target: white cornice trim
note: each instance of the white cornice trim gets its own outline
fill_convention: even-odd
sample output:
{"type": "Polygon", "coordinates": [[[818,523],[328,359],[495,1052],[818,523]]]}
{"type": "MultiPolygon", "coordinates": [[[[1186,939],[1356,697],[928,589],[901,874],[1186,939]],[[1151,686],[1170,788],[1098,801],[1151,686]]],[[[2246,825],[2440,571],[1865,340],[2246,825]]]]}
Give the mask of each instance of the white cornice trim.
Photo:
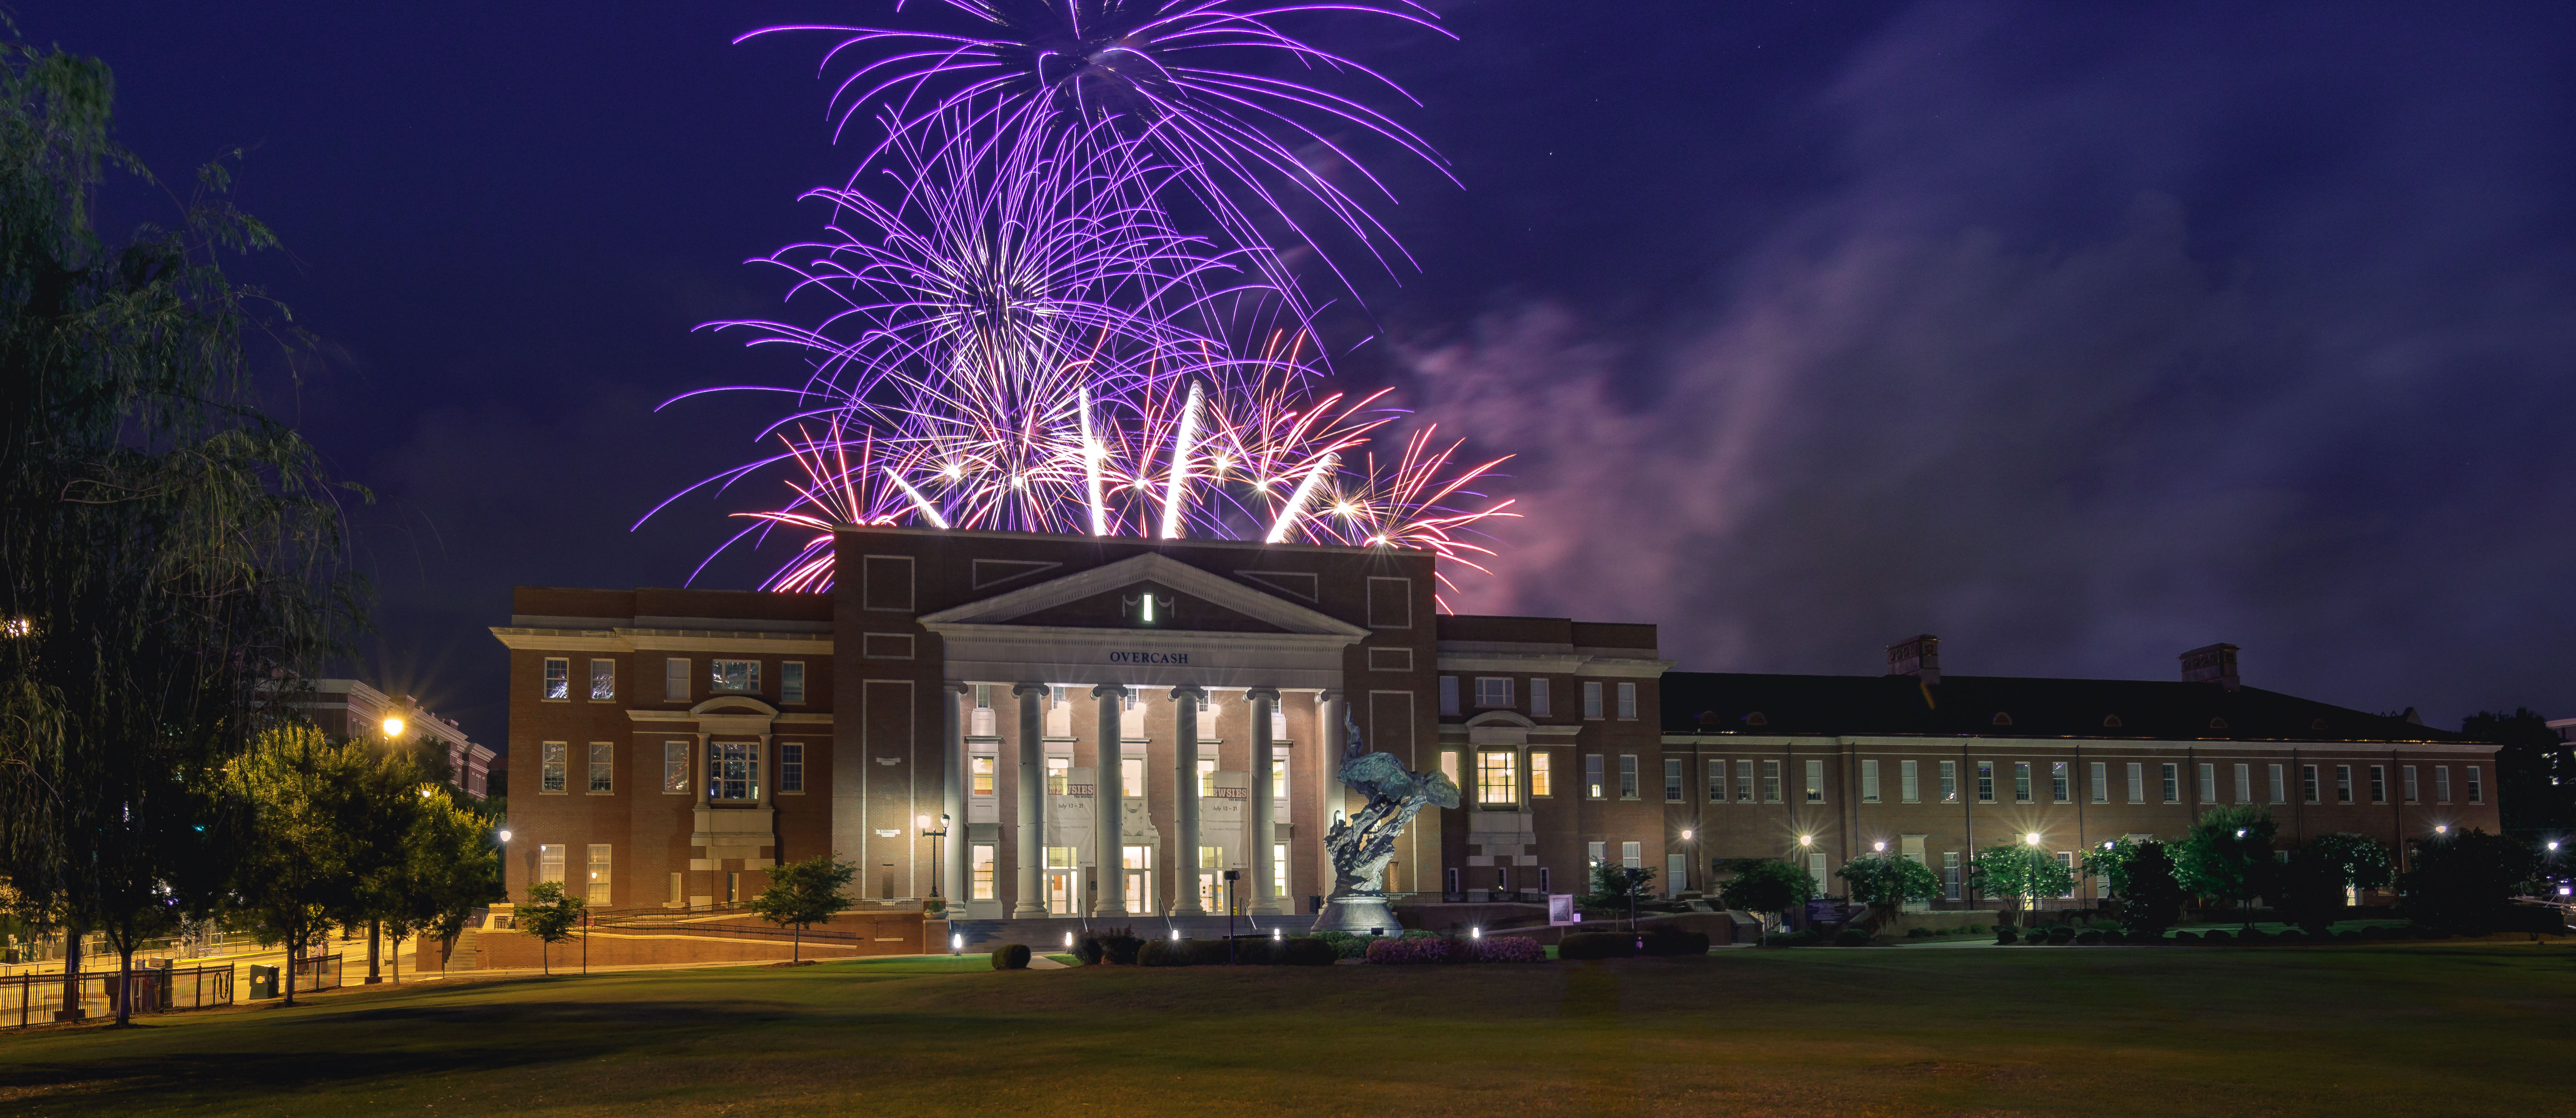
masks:
{"type": "Polygon", "coordinates": [[[1451,653],[1452,642],[1443,642],[1436,664],[1437,671],[1466,673],[1483,672],[1526,674],[1552,674],[1616,678],[1658,678],[1677,662],[1669,660],[1602,656],[1584,652],[1512,653],[1481,649],[1451,653]]]}
{"type": "Polygon", "coordinates": [[[1665,745],[1719,746],[1749,748],[1840,750],[1847,747],[1926,754],[1987,753],[2065,753],[2078,749],[2092,753],[2129,751],[2162,753],[2195,751],[2216,756],[2269,755],[2289,756],[2292,752],[2322,760],[2344,757],[2365,760],[2394,753],[2493,754],[2498,747],[2487,743],[2426,742],[2358,742],[2295,740],[2163,739],[2092,737],[2037,738],[1875,735],[1863,736],[1665,733],[1660,738],[1665,745]]]}
{"type": "MultiPolygon", "coordinates": [[[[1291,635],[1335,635],[1355,641],[1367,635],[1367,630],[1157,553],[1148,553],[919,617],[925,627],[940,632],[943,625],[1001,623],[1145,581],[1158,582],[1220,606],[1288,630],[1291,635]]],[[[1181,631],[1137,630],[1172,636],[1181,631]]]]}
{"type": "Polygon", "coordinates": [[[755,654],[830,655],[834,649],[831,636],[745,631],[640,629],[559,629],[494,625],[489,631],[512,650],[615,652],[658,651],[682,651],[755,654]]]}

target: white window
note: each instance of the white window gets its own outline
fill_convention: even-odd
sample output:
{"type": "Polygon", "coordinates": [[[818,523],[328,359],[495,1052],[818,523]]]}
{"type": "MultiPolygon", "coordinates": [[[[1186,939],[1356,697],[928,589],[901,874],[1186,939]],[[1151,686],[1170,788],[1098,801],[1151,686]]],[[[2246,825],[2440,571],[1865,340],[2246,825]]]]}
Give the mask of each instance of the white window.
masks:
{"type": "Polygon", "coordinates": [[[1632,869],[1641,868],[1642,864],[1642,844],[1638,842],[1622,842],[1621,847],[1621,863],[1624,868],[1632,869]]]}
{"type": "Polygon", "coordinates": [[[558,844],[540,844],[537,881],[560,884],[564,883],[566,850],[565,846],[558,844]]]}
{"type": "Polygon", "coordinates": [[[1750,760],[1737,760],[1736,768],[1737,800],[1746,803],[1755,802],[1757,793],[1754,776],[1754,762],[1750,760]]]}
{"type": "Polygon", "coordinates": [[[751,801],[760,799],[760,766],[759,747],[757,743],[710,743],[708,747],[708,795],[711,800],[751,801]]]}
{"type": "Polygon", "coordinates": [[[2321,802],[2318,773],[2318,768],[2314,765],[2301,765],[2302,796],[2303,802],[2312,804],[2321,802]]]}
{"type": "Polygon", "coordinates": [[[1551,753],[1544,749],[1534,749],[1529,753],[1530,773],[1530,794],[1534,797],[1552,797],[1551,753]]]}
{"type": "Polygon", "coordinates": [[[666,741],[664,747],[663,776],[663,791],[667,793],[686,794],[689,788],[688,782],[690,741],[666,741]]]}
{"type": "Polygon", "coordinates": [[[2435,780],[2435,798],[2437,803],[2450,803],[2451,797],[2450,768],[2446,765],[2434,766],[2435,780]]]}
{"type": "Polygon", "coordinates": [[[970,898],[974,900],[997,900],[996,859],[996,845],[979,843],[970,846],[970,898]]]}
{"type": "Polygon", "coordinates": [[[1509,677],[1486,677],[1480,676],[1475,679],[1476,705],[1482,708],[1507,708],[1513,706],[1513,680],[1509,677]]]}
{"type": "Polygon", "coordinates": [[[1587,865],[1598,866],[1606,865],[1606,843],[1596,841],[1587,843],[1587,865]]]}
{"type": "Polygon", "coordinates": [[[2401,779],[2404,803],[2419,803],[2420,795],[2417,767],[2413,765],[2401,766],[2401,779]]]}
{"type": "Polygon", "coordinates": [[[1670,853],[1667,857],[1666,877],[1668,893],[1677,893],[1688,888],[1689,866],[1689,858],[1686,854],[1670,853]]]}
{"type": "Polygon", "coordinates": [[[1762,764],[1762,779],[1763,801],[1771,803],[1783,802],[1781,762],[1777,760],[1764,760],[1762,764]]]}
{"type": "Polygon", "coordinates": [[[1586,681],[1582,684],[1583,698],[1583,718],[1590,720],[1597,720],[1603,718],[1603,700],[1601,684],[1597,681],[1586,681]]]}
{"type": "Polygon", "coordinates": [[[2077,896],[2077,890],[2080,886],[2081,876],[2076,874],[2075,857],[2072,851],[2058,851],[2055,856],[2061,867],[2069,872],[2070,887],[2060,896],[2064,898],[2073,898],[2077,896]]]}
{"type": "Polygon", "coordinates": [[[1901,801],[1907,803],[1918,803],[1920,798],[1919,763],[1911,759],[1900,761],[1900,793],[1901,801]]]}
{"type": "MultiPolygon", "coordinates": [[[[1139,798],[1145,794],[1145,759],[1140,757],[1128,757],[1121,760],[1119,772],[1122,798],[1139,798]]],[[[1285,792],[1285,783],[1278,771],[1280,763],[1274,762],[1274,789],[1282,796],[1285,792]]]]}
{"type": "Polygon", "coordinates": [[[1623,720],[1633,720],[1637,718],[1637,685],[1633,682],[1621,682],[1617,685],[1618,703],[1618,717],[1623,720]]]}
{"type": "Polygon", "coordinates": [[[2287,791],[2284,775],[2284,768],[2282,764],[2275,763],[2268,765],[2269,802],[2276,804],[2287,803],[2287,791]]]}
{"type": "Polygon", "coordinates": [[[1288,847],[1286,843],[1277,843],[1273,845],[1272,862],[1273,897],[1287,897],[1289,868],[1288,847]]]}
{"type": "Polygon", "coordinates": [[[1638,759],[1636,755],[1620,755],[1619,762],[1620,799],[1625,800],[1634,800],[1639,798],[1639,784],[1638,759]]]}
{"type": "Polygon", "coordinates": [[[2382,804],[2387,803],[2386,765],[2371,765],[2369,769],[2370,795],[2371,803],[2382,804]]]}
{"type": "Polygon", "coordinates": [[[2350,804],[2354,802],[2354,793],[2352,767],[2348,764],[2335,765],[2337,804],[2350,804]]]}
{"type": "Polygon", "coordinates": [[[778,788],[781,793],[804,793],[804,770],[805,746],[801,743],[780,743],[780,777],[778,788]]]}
{"type": "Polygon", "coordinates": [[[1271,716],[1271,735],[1274,742],[1283,743],[1287,741],[1288,737],[1286,712],[1283,706],[1274,705],[1271,716]]]}
{"type": "Polygon", "coordinates": [[[613,743],[595,742],[589,744],[588,753],[587,791],[591,793],[608,793],[613,791],[613,743]]]}
{"type": "Polygon", "coordinates": [[[684,876],[683,872],[673,871],[668,876],[667,902],[672,906],[680,906],[684,901],[684,876]]]}
{"type": "Polygon", "coordinates": [[[1990,803],[1995,802],[1994,762],[1988,761],[1976,761],[1977,803],[1990,803]]]}
{"type": "Polygon", "coordinates": [[[1454,750],[1445,750],[1440,754],[1441,773],[1454,785],[1460,785],[1460,754],[1454,750]]]}
{"type": "Polygon", "coordinates": [[[2235,788],[2235,802],[2242,804],[2253,802],[2253,788],[2250,764],[2238,763],[2233,766],[2233,772],[2235,788]]]}
{"type": "Polygon", "coordinates": [[[692,694],[689,678],[690,661],[685,658],[667,658],[665,676],[666,702],[688,702],[692,694]]]}
{"type": "Polygon", "coordinates": [[[2032,764],[2028,762],[2015,762],[2014,767],[2014,781],[2015,801],[2021,803],[2032,803],[2032,764]]]}
{"type": "Polygon", "coordinates": [[[2072,801],[2071,775],[2069,763],[2062,761],[2050,762],[2053,800],[2058,803],[2067,803],[2072,801]]]}
{"type": "Polygon", "coordinates": [[[1826,855],[1821,852],[1811,852],[1807,859],[1810,874],[1815,883],[1814,895],[1821,896],[1825,895],[1828,886],[1827,879],[1827,864],[1826,855]]]}
{"type": "Polygon", "coordinates": [[[2090,763],[2090,800],[2095,803],[2107,803],[2109,799],[2108,763],[2098,761],[2090,763]]]}
{"type": "Polygon", "coordinates": [[[1602,756],[1598,754],[1585,755],[1585,768],[1587,792],[1587,799],[1599,800],[1604,798],[1604,762],[1602,756]]]}
{"type": "Polygon", "coordinates": [[[590,699],[597,701],[613,700],[615,696],[615,661],[611,659],[592,659],[590,663],[591,680],[590,699]]]}
{"type": "Polygon", "coordinates": [[[540,793],[564,793],[568,787],[568,744],[563,742],[544,742],[540,748],[541,772],[540,793]]]}
{"type": "Polygon", "coordinates": [[[996,794],[996,784],[998,768],[997,756],[992,755],[976,755],[969,758],[968,764],[969,794],[980,797],[990,797],[996,794]]]}
{"type": "Polygon", "coordinates": [[[611,903],[611,844],[589,844],[588,849],[588,872],[586,901],[590,906],[605,907],[611,903]]]}
{"type": "Polygon", "coordinates": [[[1824,762],[1818,758],[1805,761],[1805,802],[1813,804],[1826,802],[1824,768],[1824,762]]]}
{"type": "Polygon", "coordinates": [[[1863,759],[1861,763],[1861,798],[1864,803],[1876,803],[1880,801],[1879,762],[1874,759],[1863,759]]]}
{"type": "Polygon", "coordinates": [[[1957,775],[1957,762],[1945,760],[1940,762],[1938,776],[1940,800],[1945,803],[1954,803],[1959,801],[1959,791],[1957,775]]]}
{"type": "Polygon", "coordinates": [[[2127,801],[2131,803],[2145,803],[2145,787],[2143,783],[2143,763],[2131,762],[2126,764],[2126,775],[2128,791],[2127,801]]]}
{"type": "Polygon", "coordinates": [[[2198,800],[2202,803],[2216,803],[2218,798],[2214,763],[2202,762],[2197,766],[2198,784],[2198,800]]]}
{"type": "Polygon", "coordinates": [[[543,697],[548,700],[569,700],[569,660],[565,658],[545,658],[544,663],[544,684],[543,697]]]}
{"type": "Polygon", "coordinates": [[[1943,855],[1943,885],[1945,899],[1953,901],[1961,900],[1962,895],[1962,863],[1960,851],[1945,851],[1943,855]]]}
{"type": "Polygon", "coordinates": [[[2470,765],[2465,770],[2468,795],[2468,802],[2472,804],[2483,804],[2483,786],[2480,766],[2470,765]]]}
{"type": "Polygon", "coordinates": [[[1549,682],[1548,678],[1531,678],[1529,685],[1529,713],[1535,717],[1546,717],[1552,715],[1549,682]]]}
{"type": "Polygon", "coordinates": [[[1706,780],[1708,801],[1714,803],[1726,802],[1726,761],[1713,759],[1707,762],[1706,780]]]}
{"type": "Polygon", "coordinates": [[[2161,767],[2161,776],[2163,803],[2181,803],[2179,763],[2164,763],[2161,767]]]}
{"type": "Polygon", "coordinates": [[[1071,758],[1062,756],[1044,758],[1044,767],[1046,783],[1046,794],[1058,796],[1070,795],[1069,777],[1071,765],[1071,758]]]}
{"type": "Polygon", "coordinates": [[[806,680],[805,663],[798,661],[784,661],[780,669],[780,700],[782,704],[803,704],[806,700],[806,680]]]}
{"type": "Polygon", "coordinates": [[[715,660],[711,662],[710,683],[711,690],[722,692],[755,693],[760,689],[759,662],[747,660],[715,660]]]}
{"type": "Polygon", "coordinates": [[[1486,805],[1514,805],[1518,803],[1518,776],[1515,752],[1507,750],[1484,750],[1477,754],[1477,802],[1486,805]]]}
{"type": "Polygon", "coordinates": [[[1199,784],[1199,795],[1203,798],[1213,798],[1216,794],[1214,779],[1218,764],[1218,760],[1202,758],[1196,762],[1199,784]]]}
{"type": "Polygon", "coordinates": [[[1669,803],[1679,803],[1685,800],[1684,761],[1679,758],[1667,758],[1665,762],[1665,800],[1669,803]]]}

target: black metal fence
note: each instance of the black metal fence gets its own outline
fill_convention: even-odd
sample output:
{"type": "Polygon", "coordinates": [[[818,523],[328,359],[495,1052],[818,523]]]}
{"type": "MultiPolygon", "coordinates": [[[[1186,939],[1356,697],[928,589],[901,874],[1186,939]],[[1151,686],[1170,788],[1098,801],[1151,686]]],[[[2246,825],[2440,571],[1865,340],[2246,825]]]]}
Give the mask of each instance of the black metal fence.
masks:
{"type": "MultiPolygon", "coordinates": [[[[62,974],[29,973],[0,978],[0,1028],[13,1028],[63,1019],[67,1006],[78,1010],[77,1019],[114,1016],[120,994],[130,1000],[133,1013],[158,1013],[226,1006],[234,1003],[234,968],[230,964],[184,968],[143,968],[124,976],[112,971],[80,974],[68,982],[62,974]]],[[[331,968],[336,978],[336,955],[331,968]]]]}

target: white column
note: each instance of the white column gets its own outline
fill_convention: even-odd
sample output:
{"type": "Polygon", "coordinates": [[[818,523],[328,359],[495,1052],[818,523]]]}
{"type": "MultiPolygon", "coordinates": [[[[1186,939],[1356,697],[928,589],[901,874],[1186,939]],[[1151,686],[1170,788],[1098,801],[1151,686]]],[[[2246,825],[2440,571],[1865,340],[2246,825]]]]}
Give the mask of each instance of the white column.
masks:
{"type": "Polygon", "coordinates": [[[938,873],[940,890],[948,907],[961,911],[966,900],[965,859],[963,713],[961,708],[970,688],[960,681],[943,684],[943,784],[940,810],[946,817],[935,824],[948,832],[942,843],[938,873]]]}
{"type": "Polygon", "coordinates": [[[1325,843],[1336,812],[1344,808],[1343,790],[1338,773],[1348,743],[1344,731],[1345,701],[1342,691],[1327,689],[1320,693],[1316,707],[1317,731],[1314,735],[1319,747],[1309,758],[1318,771],[1315,780],[1319,792],[1315,802],[1316,833],[1311,845],[1314,852],[1319,892],[1329,898],[1335,889],[1336,871],[1325,843]]]}
{"type": "Polygon", "coordinates": [[[1207,693],[1200,686],[1185,684],[1172,690],[1170,696],[1175,705],[1175,789],[1176,855],[1169,863],[1175,868],[1171,913],[1180,916],[1204,915],[1198,892],[1200,833],[1197,763],[1199,755],[1199,713],[1207,693]]]}
{"type": "Polygon", "coordinates": [[[1118,683],[1106,683],[1094,687],[1091,693],[1097,701],[1097,745],[1094,847],[1097,860],[1095,918],[1123,916],[1123,794],[1121,776],[1123,753],[1123,707],[1127,689],[1118,683]]]}
{"type": "Polygon", "coordinates": [[[1275,749],[1272,734],[1273,714],[1280,696],[1275,688],[1257,687],[1247,690],[1252,742],[1251,779],[1251,820],[1247,830],[1253,849],[1247,852],[1251,872],[1252,896],[1249,911],[1255,915],[1276,916],[1282,913],[1274,881],[1274,804],[1276,792],[1272,772],[1275,749]]]}
{"type": "Polygon", "coordinates": [[[1042,717],[1039,703],[1049,690],[1043,683],[1021,683],[1012,688],[1020,706],[1016,741],[1017,781],[1014,823],[1016,843],[1015,902],[1012,909],[1012,918],[1035,918],[1047,915],[1041,900],[1043,756],[1042,717]]]}

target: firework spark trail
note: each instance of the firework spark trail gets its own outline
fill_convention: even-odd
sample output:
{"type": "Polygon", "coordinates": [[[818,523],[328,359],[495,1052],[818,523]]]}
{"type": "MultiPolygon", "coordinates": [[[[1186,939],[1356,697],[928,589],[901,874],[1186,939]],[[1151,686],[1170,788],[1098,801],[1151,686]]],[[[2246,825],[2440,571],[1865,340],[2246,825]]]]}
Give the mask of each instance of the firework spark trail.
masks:
{"type": "MultiPolygon", "coordinates": [[[[827,72],[845,55],[880,54],[844,75],[831,100],[841,130],[870,113],[882,116],[888,139],[860,162],[864,169],[889,149],[946,133],[940,142],[971,146],[975,130],[1041,134],[1072,128],[1088,143],[1099,122],[1117,122],[1123,134],[1151,144],[1184,173],[1174,184],[1242,246],[1268,248],[1262,218],[1282,224],[1297,242],[1315,241],[1293,211],[1292,198],[1312,201],[1392,274],[1387,255],[1404,251],[1381,221],[1297,151],[1312,148],[1367,182],[1371,193],[1393,204],[1397,197],[1336,134],[1355,130],[1449,174],[1446,161],[1421,137],[1360,99],[1257,72],[1264,63],[1290,62],[1306,73],[1336,73],[1419,104],[1390,78],[1348,57],[1322,49],[1281,29],[1283,18],[1372,16],[1454,39],[1431,10],[1417,3],[1301,3],[1276,0],[941,0],[934,6],[963,17],[961,30],[840,25],[796,25],[758,29],[735,40],[799,31],[843,36],[823,59],[827,72]]],[[[1297,287],[1275,253],[1264,253],[1259,267],[1293,298],[1297,287]]],[[[1330,253],[1320,254],[1327,267],[1342,276],[1330,253]]]]}
{"type": "Polygon", "coordinates": [[[1345,155],[1297,113],[1356,126],[1437,163],[1416,137],[1355,100],[1254,74],[1191,65],[1200,52],[1280,51],[1304,64],[1390,81],[1278,32],[1271,19],[1297,13],[1368,12],[1433,27],[1421,8],[1307,4],[1258,7],[1236,0],[940,0],[991,25],[985,38],[857,27],[831,54],[907,39],[947,44],[864,64],[834,97],[844,127],[869,107],[886,134],[845,187],[809,193],[834,207],[828,239],[788,246],[762,261],[790,271],[795,295],[826,300],[819,322],[744,320],[708,324],[811,353],[812,373],[794,390],[797,406],[763,432],[784,449],[691,486],[722,491],[761,472],[792,465],[789,497],[724,546],[800,531],[807,542],[762,588],[816,592],[830,587],[835,526],[888,524],[1165,538],[1205,537],[1422,549],[1477,570],[1476,524],[1516,514],[1471,488],[1502,460],[1459,470],[1429,427],[1411,433],[1391,456],[1370,444],[1403,415],[1380,391],[1355,400],[1315,392],[1322,363],[1306,303],[1253,218],[1259,209],[1303,239],[1270,184],[1295,183],[1376,251],[1384,228],[1291,153],[1290,142],[1345,155]],[[1216,238],[1183,235],[1172,216],[1175,193],[1215,218],[1216,238]]]}

